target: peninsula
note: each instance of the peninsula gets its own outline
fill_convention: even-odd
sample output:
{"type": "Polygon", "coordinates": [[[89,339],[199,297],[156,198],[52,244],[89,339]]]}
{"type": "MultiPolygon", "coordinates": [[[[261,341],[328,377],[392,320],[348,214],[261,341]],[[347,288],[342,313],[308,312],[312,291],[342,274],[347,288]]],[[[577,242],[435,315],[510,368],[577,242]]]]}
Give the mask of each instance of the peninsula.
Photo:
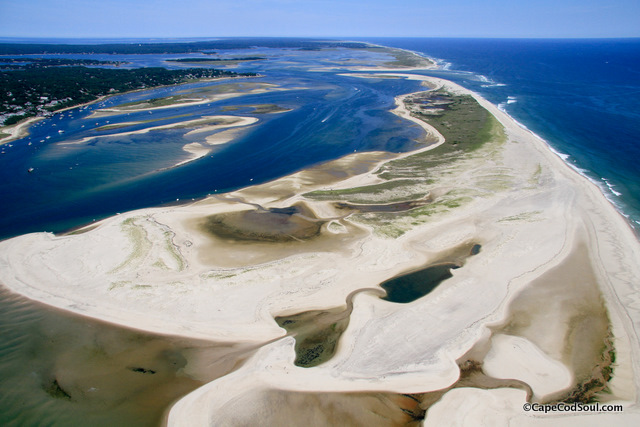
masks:
{"type": "MultiPolygon", "coordinates": [[[[421,82],[422,91],[396,96],[395,117],[406,125],[420,126],[420,147],[407,153],[357,152],[266,182],[182,205],[151,208],[123,213],[67,234],[33,233],[0,242],[0,283],[12,292],[66,311],[137,330],[208,342],[215,357],[183,351],[180,375],[198,382],[165,412],[168,426],[267,424],[286,425],[303,418],[313,425],[531,425],[545,421],[573,425],[640,422],[638,403],[640,386],[637,287],[640,282],[640,243],[624,219],[593,184],[566,165],[545,143],[483,98],[453,82],[384,66],[378,72],[342,71],[341,76],[354,82],[387,80],[421,82]],[[612,411],[571,414],[526,412],[525,405],[558,403],[609,404],[612,411]]],[[[71,372],[54,372],[55,386],[72,400],[89,401],[91,394],[71,372]]],[[[243,117],[222,127],[242,126],[256,122],[243,117]]],[[[157,369],[136,365],[139,376],[157,369]]],[[[129,105],[130,109],[154,106],[129,105]]]]}

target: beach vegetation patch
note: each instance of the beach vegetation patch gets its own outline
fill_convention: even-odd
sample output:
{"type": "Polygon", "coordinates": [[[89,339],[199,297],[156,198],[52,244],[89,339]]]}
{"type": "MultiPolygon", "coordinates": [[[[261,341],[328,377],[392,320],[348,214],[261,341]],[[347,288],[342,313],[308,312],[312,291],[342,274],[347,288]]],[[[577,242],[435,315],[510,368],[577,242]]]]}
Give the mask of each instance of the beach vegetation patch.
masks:
{"type": "Polygon", "coordinates": [[[591,403],[599,401],[600,394],[607,394],[611,392],[608,386],[609,382],[613,375],[615,362],[615,350],[613,342],[613,336],[609,327],[608,333],[603,346],[599,362],[594,368],[591,376],[581,381],[567,397],[563,401],[566,403],[580,402],[581,403],[591,403]]]}
{"type": "Polygon", "coordinates": [[[276,104],[256,104],[254,105],[242,105],[226,106],[221,109],[222,112],[237,111],[243,108],[246,108],[250,109],[249,113],[254,114],[273,114],[283,112],[291,111],[291,109],[280,106],[276,104]]]}
{"type": "Polygon", "coordinates": [[[158,259],[155,263],[152,264],[152,266],[158,268],[162,270],[169,270],[169,268],[166,264],[162,259],[158,259]]]}
{"type": "Polygon", "coordinates": [[[193,103],[195,99],[189,98],[185,95],[174,95],[174,96],[155,98],[144,100],[134,101],[118,105],[116,108],[124,110],[130,110],[147,109],[163,107],[168,106],[178,106],[184,103],[193,103]]]}
{"type": "Polygon", "coordinates": [[[111,124],[98,127],[94,129],[93,130],[97,132],[101,132],[105,131],[114,130],[120,129],[132,126],[138,124],[142,123],[140,122],[124,122],[126,123],[111,124]]]}
{"type": "Polygon", "coordinates": [[[424,91],[409,95],[404,100],[404,104],[413,117],[417,118],[432,126],[445,137],[445,143],[428,154],[439,154],[458,150],[467,151],[472,151],[481,147],[484,143],[494,140],[503,140],[504,131],[502,125],[483,107],[470,95],[456,95],[442,89],[434,91],[424,91]]]}
{"type": "Polygon", "coordinates": [[[121,288],[127,285],[133,283],[130,281],[115,281],[114,283],[113,281],[108,289],[110,291],[119,288],[121,288]]]}
{"type": "Polygon", "coordinates": [[[539,220],[539,217],[542,213],[542,211],[528,211],[530,212],[525,212],[518,214],[502,218],[497,222],[515,222],[519,221],[530,222],[539,220]]]}
{"type": "Polygon", "coordinates": [[[403,201],[395,203],[375,204],[356,204],[344,202],[339,202],[334,204],[335,208],[339,210],[362,212],[404,212],[430,203],[433,200],[428,196],[418,200],[403,201]]]}
{"type": "Polygon", "coordinates": [[[120,265],[113,269],[110,273],[115,273],[132,264],[143,259],[146,254],[150,251],[152,245],[148,238],[147,234],[143,227],[135,224],[135,218],[128,218],[121,223],[121,229],[128,237],[132,247],[131,253],[129,255],[120,265]]]}
{"type": "Polygon", "coordinates": [[[541,184],[542,166],[541,164],[538,164],[536,169],[532,175],[529,180],[529,184],[535,188],[539,186],[541,184]]]}
{"type": "Polygon", "coordinates": [[[286,316],[274,317],[277,323],[295,338],[295,350],[296,354],[295,365],[303,367],[313,367],[325,362],[335,354],[339,340],[349,323],[351,312],[341,307],[324,310],[314,310],[286,316]]]}
{"type": "Polygon", "coordinates": [[[472,202],[474,198],[467,196],[458,194],[454,190],[433,200],[410,209],[394,212],[384,211],[360,213],[356,213],[349,217],[352,221],[371,226],[376,234],[385,237],[396,238],[400,237],[413,228],[431,220],[436,215],[448,212],[453,209],[459,208],[472,202]]]}
{"type": "Polygon", "coordinates": [[[51,382],[43,387],[44,391],[49,395],[54,398],[58,399],[71,400],[71,395],[62,388],[58,382],[58,380],[54,378],[51,382]]]}
{"type": "Polygon", "coordinates": [[[316,200],[323,200],[342,201],[354,203],[365,204],[393,203],[424,198],[428,193],[423,186],[431,182],[424,180],[398,179],[378,184],[351,188],[331,190],[320,190],[307,193],[303,196],[316,200]]]}
{"type": "MultiPolygon", "coordinates": [[[[174,244],[173,239],[176,234],[168,230],[163,232],[165,250],[169,253],[170,257],[174,260],[176,265],[177,271],[182,271],[185,267],[185,261],[177,246],[174,244]]],[[[165,267],[168,268],[168,267],[165,263],[165,267]]]]}

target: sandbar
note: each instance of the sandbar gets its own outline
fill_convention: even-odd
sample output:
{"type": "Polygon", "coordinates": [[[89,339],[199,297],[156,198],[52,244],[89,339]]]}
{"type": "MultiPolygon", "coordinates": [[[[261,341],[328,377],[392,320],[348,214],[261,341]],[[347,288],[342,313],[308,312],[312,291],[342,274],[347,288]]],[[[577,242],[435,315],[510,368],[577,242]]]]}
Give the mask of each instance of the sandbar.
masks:
{"type": "MultiPolygon", "coordinates": [[[[196,119],[183,121],[162,125],[145,127],[145,128],[133,131],[129,131],[86,137],[79,140],[60,143],[62,145],[72,145],[83,144],[98,138],[111,138],[143,134],[155,131],[173,129],[191,129],[184,134],[185,136],[203,133],[210,133],[202,143],[206,145],[221,145],[229,142],[235,138],[238,134],[240,129],[256,123],[260,120],[253,117],[222,115],[216,116],[206,116],[196,119]],[[230,131],[223,131],[228,128],[230,131]]],[[[193,155],[190,159],[182,161],[173,166],[177,166],[195,160],[204,156],[210,152],[211,148],[206,148],[199,143],[189,143],[182,148],[193,155]]],[[[141,122],[126,122],[113,125],[115,129],[137,125],[141,122]]]]}
{"type": "Polygon", "coordinates": [[[262,83],[253,83],[249,84],[245,84],[246,89],[240,90],[232,84],[217,85],[189,90],[181,91],[176,95],[163,98],[124,104],[112,107],[95,110],[87,119],[91,119],[120,114],[147,111],[152,111],[175,108],[201,105],[251,94],[257,94],[281,90],[287,90],[272,84],[262,83]]]}
{"type": "Polygon", "coordinates": [[[0,127],[0,134],[6,134],[0,140],[0,145],[5,144],[24,137],[28,136],[28,130],[31,125],[43,119],[43,117],[33,117],[26,120],[11,126],[0,127]]]}

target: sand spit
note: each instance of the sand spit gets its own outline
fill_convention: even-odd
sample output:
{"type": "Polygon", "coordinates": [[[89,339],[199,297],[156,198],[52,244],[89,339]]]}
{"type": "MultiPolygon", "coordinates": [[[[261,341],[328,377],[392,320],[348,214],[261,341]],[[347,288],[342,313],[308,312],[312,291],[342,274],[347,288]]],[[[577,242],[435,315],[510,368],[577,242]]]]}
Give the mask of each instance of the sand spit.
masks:
{"type": "Polygon", "coordinates": [[[316,69],[312,71],[321,71],[343,69],[345,68],[353,72],[364,71],[371,71],[375,72],[392,71],[396,72],[399,70],[406,71],[425,70],[438,68],[436,61],[430,58],[425,57],[413,51],[399,48],[394,48],[373,44],[369,44],[369,49],[373,49],[379,53],[384,53],[394,58],[394,61],[388,61],[380,65],[373,66],[363,65],[354,65],[348,60],[343,61],[342,67],[331,66],[316,69]]]}
{"type": "MultiPolygon", "coordinates": [[[[503,125],[507,140],[489,142],[474,151],[445,156],[429,170],[429,179],[416,183],[433,197],[432,204],[401,213],[346,213],[336,208],[335,201],[309,196],[311,191],[345,189],[385,183],[377,172],[393,168],[396,156],[386,153],[356,154],[258,186],[187,205],[134,211],[104,220],[95,229],[69,237],[37,233],[0,242],[0,282],[16,292],[57,307],[143,330],[261,347],[240,368],[197,389],[177,402],[168,414],[169,426],[218,425],[260,422],[265,425],[336,424],[405,425],[424,421],[425,425],[500,425],[612,423],[638,422],[639,299],[640,244],[627,224],[595,186],[568,167],[539,140],[487,101],[473,95],[503,125]],[[405,304],[384,301],[374,292],[355,293],[350,319],[330,359],[310,369],[294,365],[296,340],[277,324],[273,317],[345,306],[349,294],[436,262],[471,242],[481,244],[483,249],[426,296],[405,304]],[[605,402],[625,405],[623,413],[541,413],[523,411],[529,389],[531,402],[548,402],[574,395],[579,388],[605,402]],[[461,366],[471,366],[486,379],[451,389],[461,379],[461,366]],[[262,236],[275,223],[288,238],[283,241],[262,236]],[[224,232],[207,229],[207,217],[219,219],[224,232]]],[[[397,73],[397,77],[421,79],[454,93],[470,93],[452,82],[397,73]]]]}
{"type": "Polygon", "coordinates": [[[177,167],[204,157],[212,151],[208,146],[217,145],[222,145],[232,141],[237,137],[241,130],[237,128],[243,128],[256,123],[259,119],[252,117],[226,116],[214,116],[207,117],[202,120],[195,120],[191,122],[181,123],[179,127],[183,127],[186,124],[190,124],[197,126],[203,123],[218,122],[218,124],[206,125],[197,128],[186,133],[185,136],[201,133],[209,132],[218,132],[205,138],[204,144],[196,142],[184,145],[183,150],[191,154],[190,157],[175,164],[173,167],[177,167]]]}
{"type": "Polygon", "coordinates": [[[183,150],[192,155],[189,158],[177,163],[174,167],[180,166],[184,164],[189,163],[196,160],[206,156],[211,150],[199,143],[195,142],[194,143],[186,144],[183,148],[183,150]]]}
{"type": "Polygon", "coordinates": [[[233,83],[227,83],[219,85],[207,86],[202,88],[190,89],[180,92],[176,95],[147,102],[143,101],[95,110],[87,119],[92,119],[128,113],[133,113],[147,111],[152,112],[158,110],[202,105],[223,100],[245,96],[270,92],[286,90],[275,85],[266,83],[247,83],[243,84],[233,83]],[[239,90],[244,85],[244,90],[239,90]]]}
{"type": "MultiPolygon", "coordinates": [[[[231,127],[246,126],[255,123],[258,119],[251,117],[245,117],[225,115],[217,115],[215,116],[204,116],[200,118],[163,125],[153,126],[134,131],[122,132],[117,133],[84,138],[79,142],[85,142],[95,138],[106,137],[118,137],[141,134],[159,130],[187,128],[195,128],[184,135],[206,132],[212,132],[221,129],[231,127]]],[[[129,122],[128,125],[132,125],[137,124],[134,122],[129,122]]]]}
{"type": "MultiPolygon", "coordinates": [[[[177,167],[204,157],[211,152],[211,146],[216,145],[223,145],[235,139],[243,128],[258,122],[258,118],[250,117],[223,115],[218,116],[205,116],[201,118],[163,125],[149,127],[134,131],[124,132],[87,137],[80,140],[61,143],[61,145],[72,145],[83,144],[98,138],[105,138],[120,137],[147,133],[159,130],[193,128],[184,134],[186,136],[203,133],[210,133],[211,135],[206,136],[202,143],[196,142],[190,143],[183,146],[183,150],[192,155],[170,167],[177,167]]],[[[128,122],[113,126],[120,126],[124,127],[139,124],[139,122],[128,122]]]]}
{"type": "Polygon", "coordinates": [[[0,127],[0,135],[6,135],[1,137],[0,138],[0,145],[9,143],[15,140],[28,136],[29,132],[29,127],[35,123],[44,119],[41,117],[36,117],[34,118],[30,118],[26,120],[15,125],[9,126],[0,127]]]}
{"type": "MultiPolygon", "coordinates": [[[[220,123],[203,126],[190,131],[184,135],[198,134],[201,133],[217,131],[222,129],[247,126],[255,123],[259,121],[259,119],[254,117],[230,116],[211,116],[210,119],[221,119],[220,123]]],[[[220,144],[221,139],[219,137],[215,137],[215,139],[211,139],[207,138],[207,143],[210,145],[220,144]]]]}

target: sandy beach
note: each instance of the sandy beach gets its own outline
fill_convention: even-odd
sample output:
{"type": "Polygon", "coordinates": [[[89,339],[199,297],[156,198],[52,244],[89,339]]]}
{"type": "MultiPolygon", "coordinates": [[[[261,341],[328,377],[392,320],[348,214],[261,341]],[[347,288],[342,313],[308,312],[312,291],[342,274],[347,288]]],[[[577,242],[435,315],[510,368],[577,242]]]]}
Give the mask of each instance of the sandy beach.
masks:
{"type": "Polygon", "coordinates": [[[15,125],[2,127],[0,132],[7,135],[1,138],[0,139],[0,145],[9,143],[13,141],[24,137],[28,135],[28,130],[30,126],[44,118],[38,117],[30,118],[26,120],[15,125]]]}
{"type": "Polygon", "coordinates": [[[208,155],[211,151],[210,146],[217,145],[223,145],[233,140],[243,128],[256,123],[259,119],[252,117],[224,116],[208,117],[208,119],[220,120],[221,124],[210,125],[206,125],[188,132],[184,135],[220,131],[206,137],[204,144],[196,142],[184,145],[183,150],[190,154],[190,157],[180,162],[176,163],[175,167],[194,161],[208,155]],[[226,128],[227,130],[219,131],[226,128]]]}
{"type": "MultiPolygon", "coordinates": [[[[65,237],[37,232],[0,242],[0,283],[14,292],[61,309],[143,331],[229,343],[257,350],[244,362],[227,355],[224,364],[235,369],[182,397],[167,413],[168,426],[261,424],[268,425],[334,425],[405,425],[416,420],[424,425],[569,425],[597,424],[636,425],[640,420],[639,398],[640,244],[628,224],[592,183],[569,167],[540,140],[486,100],[451,82],[419,75],[385,73],[362,78],[390,77],[416,79],[453,96],[471,96],[496,119],[495,137],[475,150],[442,152],[445,137],[432,126],[409,114],[406,95],[396,98],[395,114],[420,126],[425,131],[423,148],[409,154],[357,153],[276,180],[182,206],[154,208],[124,213],[65,237]],[[450,277],[425,295],[405,304],[380,299],[382,281],[446,262],[456,264],[450,277]],[[595,399],[602,403],[622,405],[623,412],[543,413],[523,410],[523,404],[595,399]],[[312,351],[325,352],[330,339],[337,342],[329,359],[312,368],[297,365],[296,344],[305,335],[319,340],[312,351]],[[306,332],[288,333],[274,318],[301,314],[306,332]],[[411,169],[432,151],[436,157],[424,179],[411,169]]],[[[206,143],[184,147],[193,156],[206,155],[206,143]]]]}

